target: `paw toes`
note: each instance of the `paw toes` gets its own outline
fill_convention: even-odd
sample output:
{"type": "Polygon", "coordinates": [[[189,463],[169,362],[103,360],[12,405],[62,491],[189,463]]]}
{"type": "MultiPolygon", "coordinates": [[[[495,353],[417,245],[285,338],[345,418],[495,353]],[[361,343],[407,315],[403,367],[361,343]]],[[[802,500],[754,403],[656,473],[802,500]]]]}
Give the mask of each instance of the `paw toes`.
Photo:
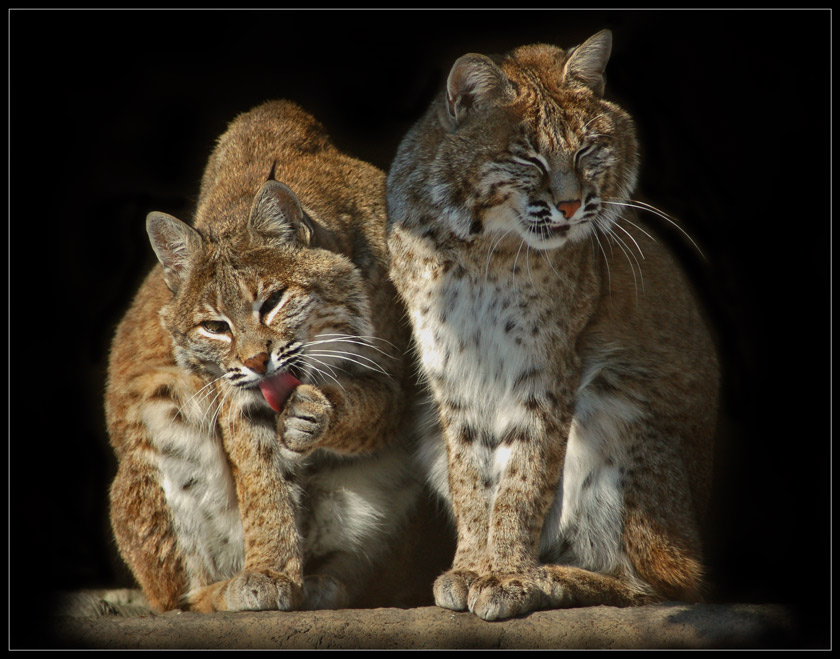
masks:
{"type": "Polygon", "coordinates": [[[230,611],[291,610],[298,607],[302,598],[301,588],[289,578],[279,573],[244,572],[226,581],[217,583],[199,590],[189,596],[192,609],[198,611],[230,611]]]}
{"type": "Polygon", "coordinates": [[[462,573],[451,571],[438,576],[434,584],[433,589],[436,605],[440,607],[458,611],[466,610],[469,587],[468,576],[462,573]]]}
{"type": "Polygon", "coordinates": [[[491,575],[476,580],[470,587],[468,599],[468,607],[471,612],[485,620],[500,620],[518,616],[540,607],[541,593],[534,581],[518,576],[502,577],[491,575]]]}

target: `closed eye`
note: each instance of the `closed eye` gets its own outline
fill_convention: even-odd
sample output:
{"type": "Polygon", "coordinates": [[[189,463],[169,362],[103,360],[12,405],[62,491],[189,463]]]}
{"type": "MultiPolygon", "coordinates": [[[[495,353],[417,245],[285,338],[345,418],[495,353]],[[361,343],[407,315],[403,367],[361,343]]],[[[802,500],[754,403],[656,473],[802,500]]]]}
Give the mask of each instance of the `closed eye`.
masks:
{"type": "Polygon", "coordinates": [[[260,316],[266,325],[270,324],[280,307],[286,291],[286,289],[281,289],[272,293],[264,302],[261,306],[259,312],[260,316]]]}
{"type": "Polygon", "coordinates": [[[548,174],[548,166],[539,156],[522,156],[524,157],[514,156],[513,160],[519,163],[535,167],[540,170],[541,174],[544,176],[548,174]]]}
{"type": "Polygon", "coordinates": [[[575,167],[579,167],[582,159],[590,155],[595,152],[596,148],[596,144],[590,144],[583,147],[576,152],[574,158],[575,167]]]}

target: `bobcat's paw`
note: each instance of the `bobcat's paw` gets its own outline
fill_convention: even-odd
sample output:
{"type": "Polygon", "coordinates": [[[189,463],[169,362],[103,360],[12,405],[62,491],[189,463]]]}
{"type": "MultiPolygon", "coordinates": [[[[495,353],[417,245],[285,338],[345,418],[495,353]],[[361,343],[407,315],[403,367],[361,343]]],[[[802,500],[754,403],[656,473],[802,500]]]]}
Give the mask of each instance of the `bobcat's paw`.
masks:
{"type": "Polygon", "coordinates": [[[311,575],[304,578],[304,602],[302,608],[307,610],[324,609],[339,609],[346,608],[349,604],[349,597],[346,586],[336,578],[326,575],[311,575]]]}
{"type": "Polygon", "coordinates": [[[191,610],[201,612],[223,611],[292,610],[299,608],[303,598],[302,587],[283,574],[268,570],[261,572],[243,572],[228,580],[219,582],[188,593],[187,600],[191,610]]]}
{"type": "Polygon", "coordinates": [[[296,452],[305,452],[315,448],[317,444],[329,427],[333,409],[332,405],[322,392],[314,386],[304,384],[297,387],[291,395],[286,405],[285,410],[280,420],[280,440],[285,447],[296,452]]]}
{"type": "Polygon", "coordinates": [[[541,607],[545,598],[536,580],[532,576],[521,574],[495,575],[490,574],[479,578],[471,583],[468,598],[468,609],[477,616],[488,621],[505,619],[518,616],[541,607]]]}
{"type": "Polygon", "coordinates": [[[470,584],[477,576],[474,572],[458,570],[450,570],[440,575],[434,582],[433,591],[436,605],[443,608],[460,611],[467,609],[470,584]]]}

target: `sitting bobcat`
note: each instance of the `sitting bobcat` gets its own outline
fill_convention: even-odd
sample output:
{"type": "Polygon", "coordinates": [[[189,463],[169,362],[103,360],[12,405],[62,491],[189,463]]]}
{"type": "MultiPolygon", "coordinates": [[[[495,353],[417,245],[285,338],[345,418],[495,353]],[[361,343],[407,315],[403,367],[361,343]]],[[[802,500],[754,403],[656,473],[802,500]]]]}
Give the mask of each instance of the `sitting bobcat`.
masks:
{"type": "Polygon", "coordinates": [[[698,521],[707,502],[720,373],[713,343],[689,286],[672,256],[631,209],[638,166],[636,135],[629,115],[603,97],[605,68],[611,49],[611,33],[604,30],[568,52],[549,45],[524,46],[495,59],[475,54],[463,56],[453,66],[444,91],[401,143],[388,179],[388,214],[392,277],[408,307],[422,367],[440,412],[445,441],[432,440],[423,451],[435,487],[452,505],[459,541],[452,567],[435,581],[436,604],[491,619],[515,616],[536,608],[605,604],[630,605],[670,598],[698,600],[703,586],[698,521]]]}
{"type": "Polygon", "coordinates": [[[339,153],[314,118],[287,101],[268,102],[236,118],[218,142],[204,174],[193,228],[170,216],[153,211],[146,220],[150,240],[160,262],[148,276],[117,331],[110,356],[106,401],[108,430],[120,465],[110,493],[112,527],[122,554],[155,609],[187,608],[198,611],[344,607],[358,600],[413,506],[420,488],[409,468],[412,416],[411,375],[402,358],[410,339],[397,296],[387,276],[384,174],[372,166],[339,153]]]}

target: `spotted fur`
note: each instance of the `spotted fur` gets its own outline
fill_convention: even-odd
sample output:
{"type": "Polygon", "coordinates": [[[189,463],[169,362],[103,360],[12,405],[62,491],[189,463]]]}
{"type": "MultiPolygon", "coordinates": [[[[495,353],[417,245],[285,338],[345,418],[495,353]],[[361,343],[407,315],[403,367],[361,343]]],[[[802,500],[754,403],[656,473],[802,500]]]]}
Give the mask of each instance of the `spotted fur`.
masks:
{"type": "Polygon", "coordinates": [[[451,570],[438,577],[434,590],[437,604],[492,619],[510,617],[537,608],[603,604],[630,605],[670,598],[697,601],[703,588],[698,521],[706,502],[718,392],[718,366],[712,341],[690,287],[672,257],[642,220],[628,212],[638,170],[637,142],[631,117],[604,97],[603,75],[611,47],[611,34],[604,30],[572,50],[531,44],[496,59],[470,53],[454,63],[444,91],[402,141],[388,178],[389,241],[392,278],[407,305],[423,372],[438,407],[445,440],[426,444],[420,452],[434,487],[450,503],[458,531],[458,548],[451,570]]]}
{"type": "Polygon", "coordinates": [[[411,381],[403,359],[409,337],[402,308],[386,273],[384,174],[367,164],[338,153],[317,121],[289,102],[268,102],[238,117],[219,140],[204,175],[193,228],[166,214],[150,213],[146,226],[160,264],[150,273],[116,333],[110,359],[106,409],[110,435],[120,466],[111,490],[111,518],[117,545],[152,604],[159,609],[217,610],[327,608],[352,604],[364,595],[414,504],[421,484],[410,471],[411,381]],[[277,412],[260,390],[276,377],[288,385],[276,397],[277,412]]]}

